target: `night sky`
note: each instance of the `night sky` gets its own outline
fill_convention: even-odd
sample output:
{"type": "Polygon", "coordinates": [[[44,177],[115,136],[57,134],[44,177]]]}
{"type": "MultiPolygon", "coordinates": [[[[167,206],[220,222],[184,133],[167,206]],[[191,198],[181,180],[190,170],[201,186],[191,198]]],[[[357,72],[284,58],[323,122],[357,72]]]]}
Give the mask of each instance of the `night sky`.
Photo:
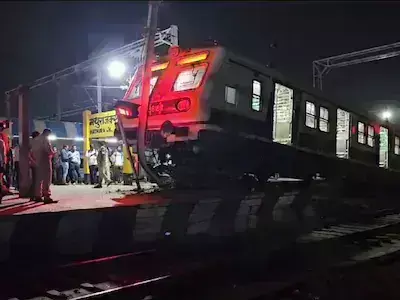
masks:
{"type": "MultiPolygon", "coordinates": [[[[312,79],[312,60],[399,41],[398,13],[400,9],[400,3],[392,2],[289,2],[167,2],[160,9],[159,26],[162,30],[175,23],[179,28],[180,45],[194,47],[210,38],[215,39],[222,45],[265,64],[269,63],[297,82],[311,85],[312,79]],[[277,44],[276,48],[271,48],[270,44],[277,44]]],[[[91,49],[87,39],[94,34],[117,34],[124,37],[125,43],[140,38],[147,13],[147,2],[94,2],[36,2],[1,2],[0,7],[1,36],[0,77],[0,90],[4,91],[14,87],[19,83],[26,83],[86,59],[91,49]]],[[[400,107],[400,57],[334,70],[324,79],[324,89],[331,98],[354,107],[362,107],[367,110],[374,110],[384,106],[400,107]]],[[[43,116],[54,112],[53,97],[41,99],[41,103],[50,105],[33,105],[32,115],[43,116]]],[[[64,97],[63,101],[71,102],[64,97]]]]}

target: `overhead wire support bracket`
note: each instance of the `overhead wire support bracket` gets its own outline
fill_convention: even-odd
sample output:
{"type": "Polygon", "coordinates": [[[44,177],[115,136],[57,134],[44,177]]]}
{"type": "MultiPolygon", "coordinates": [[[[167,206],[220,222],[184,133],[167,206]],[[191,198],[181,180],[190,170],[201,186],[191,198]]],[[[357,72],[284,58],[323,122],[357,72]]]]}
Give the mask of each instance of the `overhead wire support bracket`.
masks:
{"type": "Polygon", "coordinates": [[[312,65],[313,71],[313,87],[322,90],[322,85],[323,77],[329,73],[332,69],[344,67],[364,63],[386,59],[395,57],[400,56],[400,42],[396,42],[396,43],[375,47],[353,52],[329,57],[313,61],[312,65]]]}
{"type": "MultiPolygon", "coordinates": [[[[42,77],[28,84],[29,89],[33,89],[64,77],[66,77],[75,73],[85,71],[89,69],[98,62],[112,58],[133,57],[135,63],[140,63],[142,58],[142,51],[146,40],[143,38],[98,56],[56,72],[52,74],[42,77]]],[[[176,45],[178,40],[178,27],[175,25],[171,25],[168,29],[156,32],[154,46],[157,47],[163,45],[170,45],[168,46],[176,45]]],[[[5,92],[7,94],[17,91],[17,87],[5,92]]]]}

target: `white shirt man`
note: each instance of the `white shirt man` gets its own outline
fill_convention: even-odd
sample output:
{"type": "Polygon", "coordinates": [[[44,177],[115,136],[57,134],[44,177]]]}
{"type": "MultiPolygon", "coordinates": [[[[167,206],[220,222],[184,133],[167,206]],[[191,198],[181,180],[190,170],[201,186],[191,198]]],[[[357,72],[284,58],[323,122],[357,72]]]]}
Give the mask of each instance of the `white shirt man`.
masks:
{"type": "Polygon", "coordinates": [[[123,155],[122,151],[118,150],[116,151],[112,154],[111,159],[114,165],[115,166],[119,167],[123,167],[123,155]]]}
{"type": "Polygon", "coordinates": [[[98,151],[94,149],[87,151],[86,156],[88,158],[88,162],[89,166],[97,166],[97,159],[98,151]]]}
{"type": "Polygon", "coordinates": [[[91,148],[87,151],[86,156],[88,158],[88,162],[90,175],[90,183],[93,184],[97,183],[97,170],[98,172],[97,165],[97,161],[98,151],[91,146],[91,148]]]}
{"type": "Polygon", "coordinates": [[[15,162],[19,162],[19,145],[16,145],[12,150],[13,157],[13,161],[15,162]]]}

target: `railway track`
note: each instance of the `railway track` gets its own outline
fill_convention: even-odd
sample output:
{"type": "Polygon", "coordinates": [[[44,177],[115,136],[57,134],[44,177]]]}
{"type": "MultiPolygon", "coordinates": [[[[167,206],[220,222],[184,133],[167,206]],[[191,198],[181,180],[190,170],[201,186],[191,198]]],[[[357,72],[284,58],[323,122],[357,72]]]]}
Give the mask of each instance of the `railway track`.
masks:
{"type": "MultiPolygon", "coordinates": [[[[269,264],[269,271],[274,275],[270,276],[259,276],[250,282],[245,282],[233,285],[216,294],[217,296],[210,295],[210,299],[220,299],[224,297],[231,299],[315,299],[322,299],[318,295],[314,295],[304,287],[323,285],[328,286],[333,274],[337,277],[342,278],[346,272],[352,273],[361,269],[365,272],[371,272],[370,268],[378,263],[390,260],[398,260],[400,256],[400,214],[390,214],[385,216],[375,218],[367,224],[359,223],[339,224],[316,230],[299,238],[297,242],[292,248],[272,256],[278,262],[269,264]]],[[[336,299],[328,297],[325,299],[336,299]]]]}
{"type": "Polygon", "coordinates": [[[193,283],[199,280],[206,270],[214,269],[214,275],[218,272],[219,267],[226,262],[227,256],[220,253],[214,256],[202,255],[193,256],[183,252],[170,255],[157,253],[153,250],[134,253],[129,253],[122,255],[72,263],[58,266],[51,269],[35,270],[28,271],[22,268],[15,269],[12,273],[2,272],[0,283],[0,299],[40,299],[44,300],[55,299],[86,299],[110,297],[117,295],[118,299],[126,294],[129,299],[135,298],[140,299],[159,293],[163,293],[167,289],[169,294],[172,286],[179,282],[186,282],[186,286],[192,285],[191,292],[198,284],[193,283]]]}
{"type": "Polygon", "coordinates": [[[348,223],[327,226],[299,237],[296,242],[286,247],[262,253],[263,249],[242,253],[234,252],[220,252],[212,256],[207,254],[192,256],[188,254],[160,255],[150,251],[64,265],[43,274],[17,274],[2,280],[2,299],[94,299],[114,297],[121,299],[127,298],[132,299],[173,299],[189,297],[197,299],[210,298],[250,299],[267,295],[277,295],[282,291],[295,287],[297,283],[303,281],[312,274],[324,272],[331,268],[345,268],[400,252],[400,214],[389,213],[369,218],[368,222],[348,223]]]}

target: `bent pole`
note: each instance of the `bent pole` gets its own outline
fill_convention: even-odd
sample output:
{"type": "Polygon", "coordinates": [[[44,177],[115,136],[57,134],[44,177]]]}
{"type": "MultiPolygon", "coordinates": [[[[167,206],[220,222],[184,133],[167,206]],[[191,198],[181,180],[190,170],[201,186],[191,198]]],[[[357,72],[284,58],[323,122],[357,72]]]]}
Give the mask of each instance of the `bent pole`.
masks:
{"type": "Polygon", "coordinates": [[[118,109],[116,113],[117,117],[117,121],[120,133],[121,133],[122,138],[123,142],[125,145],[127,150],[128,158],[130,162],[133,172],[135,176],[135,181],[137,188],[138,191],[142,191],[141,185],[140,184],[139,175],[135,167],[135,164],[134,159],[131,152],[130,147],[128,143],[122,123],[121,117],[118,111],[118,109]]]}
{"type": "Polygon", "coordinates": [[[139,116],[138,133],[137,144],[138,142],[138,156],[140,164],[151,179],[154,180],[160,188],[163,184],[159,177],[151,169],[147,164],[145,154],[145,138],[147,127],[149,107],[150,97],[151,66],[154,55],[154,41],[157,28],[157,21],[158,9],[161,1],[149,1],[149,7],[147,25],[146,31],[145,50],[144,64],[142,80],[141,104],[139,116]]]}

